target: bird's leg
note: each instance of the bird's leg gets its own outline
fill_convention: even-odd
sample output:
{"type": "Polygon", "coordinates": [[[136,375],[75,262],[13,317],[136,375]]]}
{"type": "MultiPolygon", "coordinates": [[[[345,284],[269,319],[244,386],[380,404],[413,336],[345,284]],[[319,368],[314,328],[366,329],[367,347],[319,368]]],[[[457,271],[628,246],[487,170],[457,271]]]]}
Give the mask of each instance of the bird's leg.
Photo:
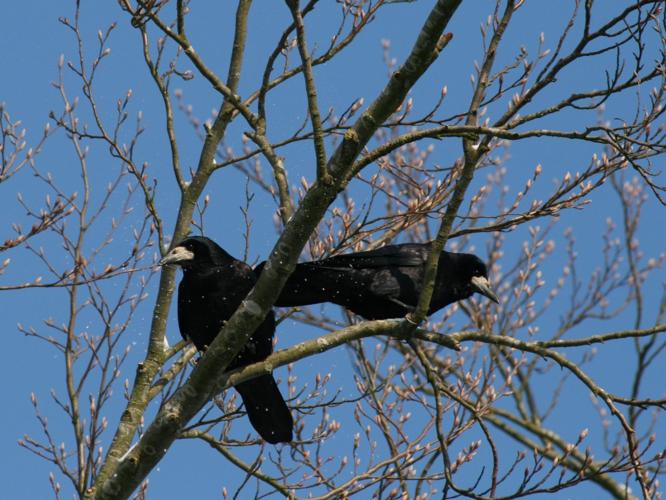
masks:
{"type": "Polygon", "coordinates": [[[390,297],[389,300],[390,301],[406,309],[411,312],[414,311],[415,307],[407,304],[393,297],[390,297]]]}

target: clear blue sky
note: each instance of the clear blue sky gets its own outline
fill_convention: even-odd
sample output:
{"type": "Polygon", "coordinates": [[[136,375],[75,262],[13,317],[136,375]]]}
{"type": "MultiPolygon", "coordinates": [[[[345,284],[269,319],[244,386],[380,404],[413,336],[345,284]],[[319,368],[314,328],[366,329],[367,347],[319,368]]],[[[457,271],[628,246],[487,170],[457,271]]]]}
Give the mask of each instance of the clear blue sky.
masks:
{"type": "MultiPolygon", "coordinates": [[[[70,426],[48,398],[50,389],[62,393],[64,380],[61,356],[44,343],[18,333],[16,323],[40,327],[48,316],[61,321],[64,291],[1,292],[0,330],[3,334],[5,349],[0,371],[5,393],[0,431],[2,498],[47,498],[50,494],[47,473],[55,468],[15,444],[25,433],[41,437],[30,402],[30,392],[37,394],[57,440],[69,439],[70,426]]],[[[73,36],[58,20],[58,16],[73,17],[75,2],[40,2],[29,0],[4,4],[0,41],[4,46],[0,98],[14,118],[23,120],[29,142],[36,140],[51,111],[60,109],[58,94],[49,83],[57,78],[57,60],[62,53],[68,61],[76,56],[73,36]]],[[[119,24],[110,41],[112,51],[98,80],[98,98],[111,115],[117,99],[131,89],[134,95],[130,113],[142,110],[147,128],[138,153],[161,178],[157,202],[169,229],[175,217],[175,184],[167,173],[169,157],[164,135],[162,105],[142,61],[139,37],[115,2],[82,2],[82,20],[88,53],[93,54],[98,29],[105,29],[114,19],[119,24]]],[[[391,54],[401,63],[433,2],[423,0],[386,6],[382,14],[341,57],[341,61],[315,70],[322,110],[334,105],[339,112],[360,96],[368,103],[386,83],[386,69],[382,60],[381,39],[391,40],[391,54]]],[[[427,110],[443,84],[448,87],[447,104],[455,114],[470,92],[469,77],[481,55],[479,25],[491,11],[491,2],[465,2],[448,29],[455,35],[450,45],[412,92],[418,109],[427,110]]],[[[217,497],[234,470],[216,453],[200,443],[177,442],[150,477],[149,498],[217,497]]],[[[583,170],[593,150],[588,146],[537,139],[512,147],[507,166],[516,191],[521,188],[524,177],[538,162],[544,166],[542,193],[550,191],[549,181],[567,170],[583,170]]],[[[208,234],[233,254],[241,256],[243,223],[238,208],[243,203],[242,180],[236,170],[229,169],[214,178],[206,192],[212,196],[212,213],[225,215],[208,218],[208,234]]],[[[249,33],[248,52],[240,92],[242,97],[258,87],[266,54],[271,51],[289,15],[283,2],[255,2],[249,33]]],[[[519,12],[517,25],[509,31],[498,62],[510,61],[516,47],[524,44],[533,49],[539,32],[546,31],[546,47],[551,47],[567,13],[560,2],[527,2],[519,12]]],[[[225,74],[234,17],[228,13],[204,11],[205,6],[193,3],[193,14],[187,19],[192,43],[220,74],[225,74]]],[[[578,237],[581,267],[592,268],[597,262],[605,217],[618,217],[617,208],[609,205],[613,195],[608,188],[594,199],[594,210],[566,215],[553,236],[559,240],[564,227],[571,224],[578,237]]],[[[306,109],[299,77],[271,95],[268,130],[274,139],[287,136],[282,130],[293,130],[303,121],[306,109]]],[[[11,223],[26,220],[14,197],[19,190],[29,199],[40,200],[44,195],[27,170],[0,186],[0,239],[11,237],[11,223]]],[[[76,185],[79,173],[70,147],[61,130],[48,144],[38,163],[43,170],[50,171],[65,185],[76,185]]],[[[295,370],[300,380],[310,380],[318,369],[335,373],[331,385],[352,392],[348,356],[342,348],[297,364],[295,370]]],[[[254,207],[251,258],[265,258],[275,240],[272,218],[273,202],[258,192],[254,207]]],[[[608,347],[589,368],[594,377],[602,377],[615,392],[628,394],[624,351],[608,347]]],[[[643,229],[652,225],[660,230],[644,230],[639,238],[648,257],[664,251],[663,206],[648,202],[643,229]]],[[[200,78],[178,84],[198,118],[206,119],[220,102],[200,78]]],[[[132,344],[132,361],[143,358],[156,279],[145,304],[124,341],[132,344]]],[[[24,249],[7,254],[14,261],[9,273],[0,277],[0,284],[22,281],[44,273],[36,260],[24,249]]],[[[300,145],[284,151],[291,179],[314,178],[312,146],[300,145]]],[[[331,2],[307,18],[311,46],[326,47],[330,33],[330,18],[337,18],[331,2]]],[[[183,166],[195,167],[200,143],[186,123],[178,126],[183,166]]],[[[289,323],[279,333],[281,347],[311,337],[315,332],[289,323]]],[[[565,75],[561,84],[604,80],[602,74],[581,65],[565,75]]],[[[567,399],[572,406],[557,409],[562,419],[581,414],[594,415],[583,390],[579,401],[567,399]]],[[[93,152],[95,182],[102,182],[114,163],[102,150],[93,152]]],[[[435,153],[442,163],[459,154],[458,141],[440,142],[435,153]]],[[[654,313],[664,276],[651,281],[647,300],[648,316],[654,313]]],[[[110,427],[115,427],[122,397],[120,385],[109,415],[110,427]]],[[[573,417],[565,426],[572,440],[585,424],[573,417]]],[[[508,234],[508,250],[519,248],[525,233],[508,234]]],[[[608,103],[618,115],[631,108],[632,101],[608,103]]],[[[546,279],[556,275],[565,258],[556,256],[552,269],[545,270],[546,279]]],[[[173,309],[168,338],[174,343],[179,337],[173,309]]],[[[645,391],[655,398],[664,392],[658,381],[645,391]]],[[[241,148],[237,136],[242,127],[233,127],[229,134],[237,151],[241,148]]],[[[629,315],[603,329],[629,327],[629,315]]],[[[71,95],[80,94],[80,84],[70,77],[68,81],[71,95]]],[[[120,379],[133,378],[134,364],[127,363],[120,379]]],[[[477,236],[472,240],[481,255],[484,251],[485,237],[477,236]]],[[[340,454],[347,453],[347,435],[338,435],[340,454]]],[[[663,382],[666,370],[662,365],[651,379],[663,382]]],[[[287,370],[277,372],[284,378],[287,370]]]]}

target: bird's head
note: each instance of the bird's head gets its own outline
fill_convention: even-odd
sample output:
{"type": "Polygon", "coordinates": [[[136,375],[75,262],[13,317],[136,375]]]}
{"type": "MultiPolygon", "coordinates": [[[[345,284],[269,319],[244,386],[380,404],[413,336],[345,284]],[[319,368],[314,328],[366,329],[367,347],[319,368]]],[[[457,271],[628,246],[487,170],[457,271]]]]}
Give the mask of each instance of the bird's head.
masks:
{"type": "Polygon", "coordinates": [[[236,260],[212,240],[206,237],[200,236],[192,236],[183,240],[171,249],[171,251],[160,260],[159,265],[177,264],[185,269],[200,267],[209,267],[227,264],[236,260]]]}
{"type": "Polygon", "coordinates": [[[483,261],[476,256],[471,254],[460,254],[461,258],[460,262],[462,274],[469,280],[468,285],[472,293],[478,292],[491,300],[499,304],[499,298],[492,289],[488,277],[488,272],[487,267],[483,261]]]}

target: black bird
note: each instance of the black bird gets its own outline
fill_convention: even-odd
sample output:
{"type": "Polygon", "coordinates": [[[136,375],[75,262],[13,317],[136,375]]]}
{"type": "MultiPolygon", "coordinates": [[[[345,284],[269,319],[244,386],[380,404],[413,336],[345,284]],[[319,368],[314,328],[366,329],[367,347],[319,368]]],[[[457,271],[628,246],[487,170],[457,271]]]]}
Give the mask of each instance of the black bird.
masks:
{"type": "MultiPolygon", "coordinates": [[[[286,307],[301,306],[325,302],[330,302],[343,306],[358,315],[370,320],[403,317],[415,309],[423,283],[425,267],[430,249],[430,243],[409,243],[386,246],[376,250],[344,254],[316,261],[299,263],[289,278],[274,306],[286,307]]],[[[475,291],[499,303],[499,299],[489,286],[486,266],[476,255],[443,251],[440,255],[434,291],[428,313],[432,313],[452,303],[470,297],[475,291]]],[[[258,277],[266,262],[262,262],[254,269],[258,277]]]]}
{"type": "MultiPolygon", "coordinates": [[[[178,319],[180,332],[184,339],[190,339],[199,351],[204,351],[212,342],[226,321],[230,318],[256,282],[256,277],[249,265],[234,258],[209,238],[194,236],[183,240],[160,261],[160,265],[177,264],[183,269],[184,275],[179,287],[178,298],[178,319]]],[[[272,375],[266,374],[234,386],[241,396],[251,423],[264,440],[272,444],[292,441],[293,422],[291,414],[272,375]]],[[[263,360],[272,353],[275,324],[274,314],[272,310],[249,339],[247,343],[228,367],[229,371],[263,360]]]]}

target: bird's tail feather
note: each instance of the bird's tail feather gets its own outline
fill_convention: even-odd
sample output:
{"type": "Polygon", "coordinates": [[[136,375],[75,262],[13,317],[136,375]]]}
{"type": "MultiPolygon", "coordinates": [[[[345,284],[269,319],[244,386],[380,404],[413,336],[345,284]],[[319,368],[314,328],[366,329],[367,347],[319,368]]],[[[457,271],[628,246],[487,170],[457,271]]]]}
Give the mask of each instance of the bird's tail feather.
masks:
{"type": "Polygon", "coordinates": [[[239,384],[235,386],[242,398],[251,424],[264,440],[272,444],[283,442],[290,442],[292,438],[293,420],[289,410],[272,375],[266,374],[239,384]]]}
{"type": "Polygon", "coordinates": [[[288,279],[275,303],[276,307],[286,307],[303,306],[333,301],[339,292],[339,270],[334,270],[322,269],[315,265],[308,263],[302,263],[297,265],[294,271],[288,279]]]}

